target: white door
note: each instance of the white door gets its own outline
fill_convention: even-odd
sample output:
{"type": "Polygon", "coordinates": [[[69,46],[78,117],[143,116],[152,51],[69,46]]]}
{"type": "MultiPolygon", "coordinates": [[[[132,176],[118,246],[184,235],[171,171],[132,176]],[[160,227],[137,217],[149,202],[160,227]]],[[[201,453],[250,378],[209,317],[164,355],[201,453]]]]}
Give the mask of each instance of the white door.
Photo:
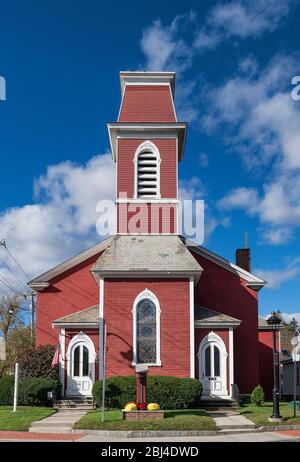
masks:
{"type": "Polygon", "coordinates": [[[92,392],[94,360],[91,356],[88,346],[85,342],[78,342],[73,345],[70,354],[70,364],[67,385],[67,396],[90,396],[92,392]]]}
{"type": "Polygon", "coordinates": [[[227,355],[223,347],[220,343],[213,341],[206,341],[202,347],[200,358],[200,379],[203,385],[203,395],[208,396],[223,396],[228,394],[227,388],[226,359],[227,355]]]}

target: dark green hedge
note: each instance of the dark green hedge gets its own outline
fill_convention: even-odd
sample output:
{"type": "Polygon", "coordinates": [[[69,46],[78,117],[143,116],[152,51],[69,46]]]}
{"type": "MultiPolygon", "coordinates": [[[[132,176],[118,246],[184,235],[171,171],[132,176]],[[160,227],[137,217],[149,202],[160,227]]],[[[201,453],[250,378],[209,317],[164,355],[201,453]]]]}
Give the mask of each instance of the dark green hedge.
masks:
{"type": "MultiPolygon", "coordinates": [[[[170,376],[148,376],[147,391],[147,402],[157,402],[162,409],[178,409],[198,407],[200,405],[200,401],[202,390],[202,386],[198,379],[168,377],[170,376]]],[[[126,403],[130,401],[135,401],[136,397],[136,385],[135,376],[119,376],[106,379],[105,407],[110,408],[123,408],[126,403]]],[[[94,401],[97,406],[101,406],[102,398],[102,381],[98,381],[94,383],[92,392],[94,401]]]]}
{"type": "MultiPolygon", "coordinates": [[[[24,379],[19,381],[18,392],[18,405],[49,405],[50,403],[47,397],[47,391],[53,391],[57,394],[59,394],[60,385],[58,381],[45,378],[31,378],[29,379],[24,379]]],[[[0,405],[13,405],[14,383],[14,376],[8,376],[0,379],[0,405]]]]}

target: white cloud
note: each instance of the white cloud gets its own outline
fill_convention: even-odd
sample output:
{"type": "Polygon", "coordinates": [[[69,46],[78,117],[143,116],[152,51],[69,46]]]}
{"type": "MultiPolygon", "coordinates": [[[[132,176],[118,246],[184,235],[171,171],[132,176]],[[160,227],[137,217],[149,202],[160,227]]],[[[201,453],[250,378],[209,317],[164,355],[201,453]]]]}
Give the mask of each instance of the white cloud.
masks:
{"type": "Polygon", "coordinates": [[[294,317],[298,323],[299,325],[300,323],[300,312],[294,312],[290,313],[284,312],[280,314],[286,323],[287,321],[287,323],[293,320],[294,317]]]}
{"type": "Polygon", "coordinates": [[[289,84],[298,64],[297,56],[289,56],[281,55],[274,58],[260,73],[256,71],[247,75],[241,70],[239,74],[221,86],[212,89],[206,94],[208,111],[205,115],[203,120],[204,124],[209,131],[215,130],[220,127],[226,131],[226,142],[230,144],[230,148],[241,154],[247,166],[250,170],[266,168],[269,174],[265,176],[261,191],[254,188],[236,188],[226,194],[224,198],[219,201],[219,206],[226,210],[235,209],[243,209],[249,216],[257,215],[262,224],[267,225],[263,233],[263,238],[273,244],[285,243],[294,236],[291,227],[300,227],[300,106],[291,99],[289,84]]]}
{"type": "MultiPolygon", "coordinates": [[[[85,165],[78,165],[71,162],[64,162],[48,167],[46,174],[35,181],[35,203],[6,210],[0,216],[1,238],[5,238],[8,247],[13,253],[21,265],[31,277],[48,269],[56,264],[88,247],[101,239],[96,233],[96,221],[99,216],[96,212],[96,205],[100,199],[113,199],[115,192],[115,166],[109,154],[92,157],[85,165]]],[[[0,277],[6,277],[16,288],[17,282],[7,271],[0,260],[0,277]]],[[[1,258],[12,267],[13,263],[8,254],[2,251],[1,258]]],[[[17,271],[16,266],[13,271],[17,271]]]]}
{"type": "Polygon", "coordinates": [[[270,269],[254,268],[253,273],[261,277],[268,282],[265,288],[272,289],[276,289],[280,287],[284,283],[295,278],[300,272],[300,257],[296,257],[292,259],[286,267],[282,269],[270,269]]]}

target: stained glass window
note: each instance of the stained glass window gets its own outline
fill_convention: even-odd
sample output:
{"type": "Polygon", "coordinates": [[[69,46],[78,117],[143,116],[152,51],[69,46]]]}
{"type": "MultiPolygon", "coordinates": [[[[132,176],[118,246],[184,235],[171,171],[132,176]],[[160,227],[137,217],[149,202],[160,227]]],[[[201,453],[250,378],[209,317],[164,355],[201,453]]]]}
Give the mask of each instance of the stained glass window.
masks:
{"type": "Polygon", "coordinates": [[[136,329],[137,363],[141,364],[150,363],[156,363],[156,358],[157,354],[156,347],[156,337],[157,333],[156,318],[156,306],[150,299],[144,299],[137,304],[136,324],[137,322],[136,329]]]}

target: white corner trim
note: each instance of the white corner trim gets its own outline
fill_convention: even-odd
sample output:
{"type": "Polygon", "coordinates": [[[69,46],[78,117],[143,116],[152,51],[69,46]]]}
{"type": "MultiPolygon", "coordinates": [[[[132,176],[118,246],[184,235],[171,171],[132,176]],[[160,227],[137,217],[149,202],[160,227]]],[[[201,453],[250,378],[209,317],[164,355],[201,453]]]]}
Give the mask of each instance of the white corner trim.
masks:
{"type": "Polygon", "coordinates": [[[161,311],[159,301],[155,294],[151,291],[146,288],[146,289],[139,293],[136,298],[134,302],[132,311],[133,319],[133,356],[132,365],[135,366],[137,365],[137,307],[140,301],[144,299],[150,299],[154,304],[156,308],[156,362],[152,363],[142,364],[149,366],[161,366],[160,347],[160,321],[161,311]]]}
{"type": "Polygon", "coordinates": [[[59,336],[60,350],[61,351],[60,360],[59,374],[60,382],[62,386],[62,393],[64,396],[65,392],[65,364],[66,354],[65,347],[66,341],[65,343],[65,338],[66,332],[65,334],[65,329],[61,329],[59,336]]]}
{"type": "Polygon", "coordinates": [[[229,330],[229,381],[230,379],[229,388],[229,393],[232,397],[232,386],[234,383],[234,353],[233,334],[233,327],[230,327],[229,330]]]}
{"type": "Polygon", "coordinates": [[[190,376],[191,378],[195,378],[195,343],[194,345],[195,340],[194,319],[194,278],[190,276],[189,281],[189,288],[190,310],[190,376]]]}
{"type": "Polygon", "coordinates": [[[103,363],[104,353],[103,349],[104,345],[104,280],[103,276],[100,276],[99,289],[99,380],[103,380],[104,376],[104,367],[103,363]]]}

